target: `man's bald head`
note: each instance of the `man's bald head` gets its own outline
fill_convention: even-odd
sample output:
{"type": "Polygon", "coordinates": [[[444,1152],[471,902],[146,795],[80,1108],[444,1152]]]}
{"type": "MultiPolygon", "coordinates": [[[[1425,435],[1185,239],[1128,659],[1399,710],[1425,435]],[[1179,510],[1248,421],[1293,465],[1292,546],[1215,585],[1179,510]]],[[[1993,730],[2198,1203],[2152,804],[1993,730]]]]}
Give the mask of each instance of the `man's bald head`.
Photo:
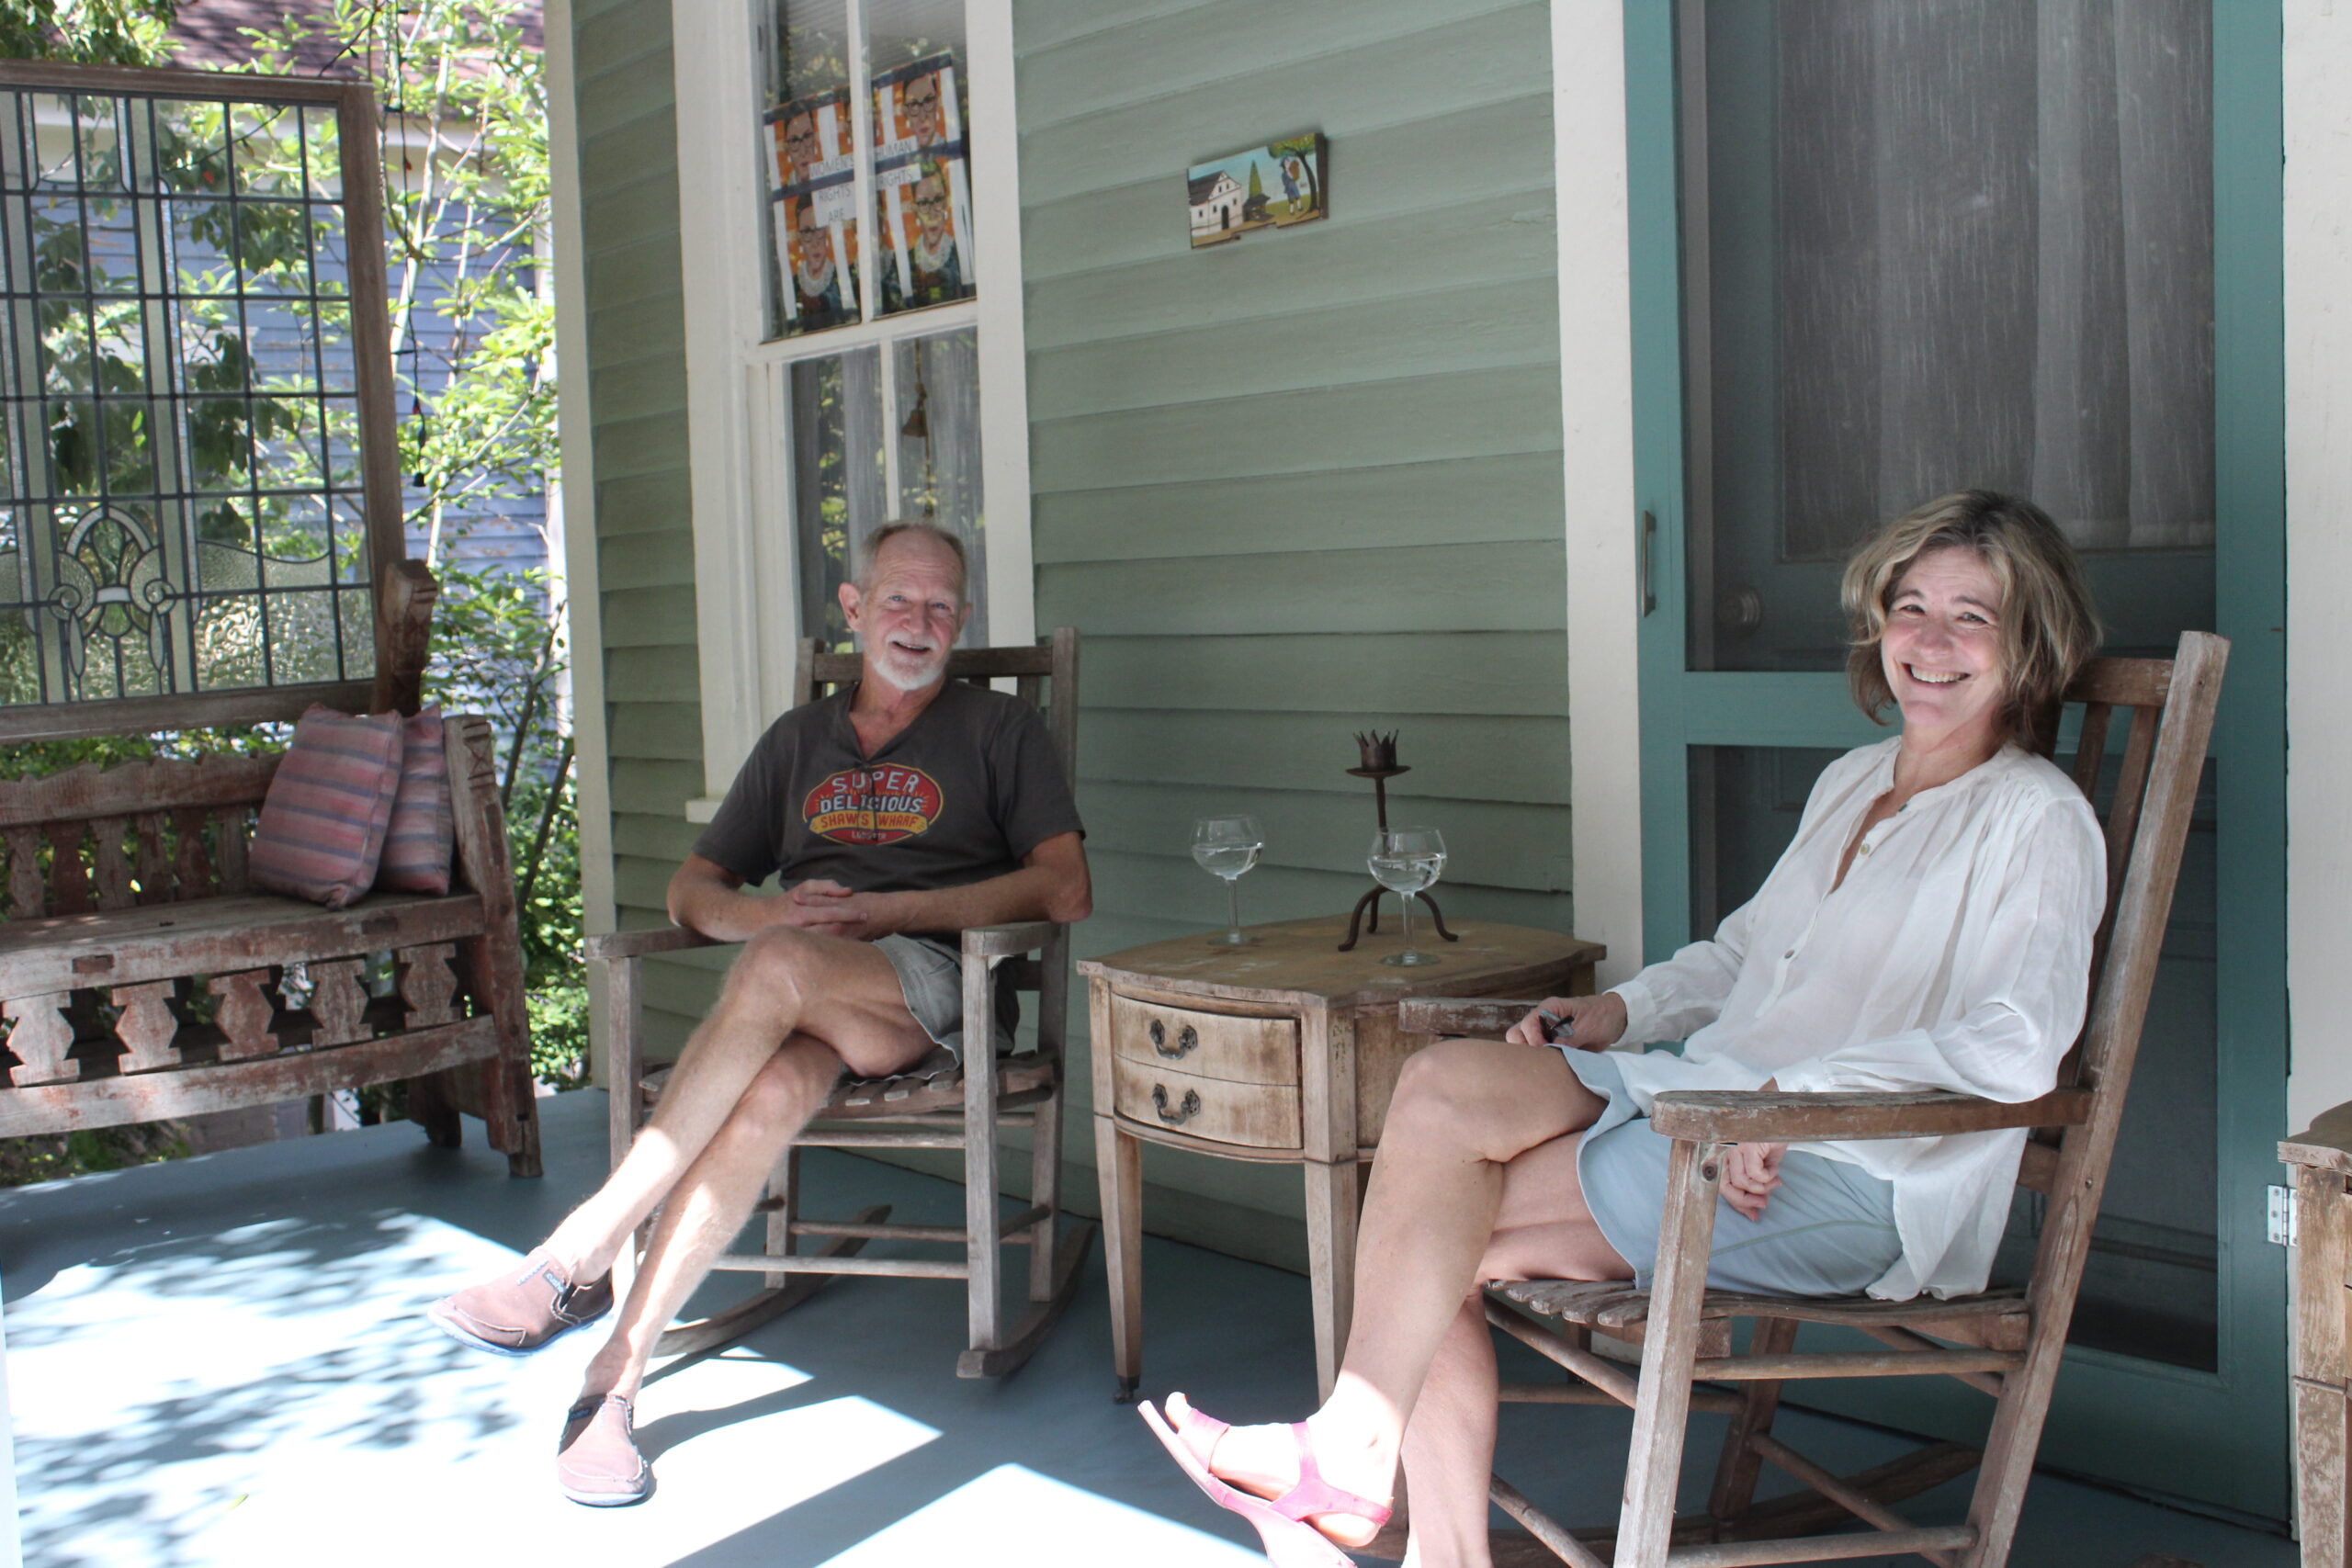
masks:
{"type": "Polygon", "coordinates": [[[967,549],[958,534],[927,519],[903,518],[885,523],[869,534],[860,547],[854,581],[862,594],[870,593],[884,548],[898,540],[899,547],[922,547],[945,551],[954,558],[960,604],[969,604],[969,565],[967,549]]]}

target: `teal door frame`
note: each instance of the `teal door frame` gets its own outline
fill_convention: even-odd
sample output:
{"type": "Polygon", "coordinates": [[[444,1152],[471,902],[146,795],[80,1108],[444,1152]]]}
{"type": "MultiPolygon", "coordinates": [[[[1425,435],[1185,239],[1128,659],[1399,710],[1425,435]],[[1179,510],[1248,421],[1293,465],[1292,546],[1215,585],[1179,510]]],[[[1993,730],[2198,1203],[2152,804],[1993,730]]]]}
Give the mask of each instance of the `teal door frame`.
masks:
{"type": "MultiPolygon", "coordinates": [[[[2217,622],[2233,647],[2213,749],[2218,759],[2217,1104],[2218,1371],[2208,1373],[2084,1348],[2069,1352],[2041,1451],[2048,1465],[2283,1519],[2289,1511],[2285,1252],[2265,1240],[2265,1188],[2280,1179],[2274,1144],[2287,1130],[2285,581],[2282,21],[2278,0],[2213,0],[2217,622]]],[[[1706,745],[1848,747],[1884,737],[1851,706],[1841,674],[1695,672],[1687,670],[1683,355],[1675,0],[1625,0],[1634,450],[1637,509],[1656,524],[1643,573],[1657,607],[1639,621],[1645,953],[1659,958],[1691,938],[1688,748],[1706,745]]],[[[1923,1380],[1904,1385],[1904,1426],[1964,1438],[1982,1434],[1988,1403],[1975,1393],[1923,1380]]],[[[1799,1402],[1889,1419],[1863,1395],[1815,1382],[1796,1391],[1799,1402]]]]}

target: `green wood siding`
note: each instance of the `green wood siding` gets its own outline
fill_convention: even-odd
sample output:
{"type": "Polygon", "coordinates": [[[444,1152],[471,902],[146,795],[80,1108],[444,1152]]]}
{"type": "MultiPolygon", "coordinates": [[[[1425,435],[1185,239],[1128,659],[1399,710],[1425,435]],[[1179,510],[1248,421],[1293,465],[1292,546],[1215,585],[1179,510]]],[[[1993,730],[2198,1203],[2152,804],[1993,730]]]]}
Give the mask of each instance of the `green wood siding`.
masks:
{"type": "MultiPolygon", "coordinates": [[[[1266,919],[1344,910],[1363,886],[1369,790],[1345,776],[1357,729],[1398,728],[1411,773],[1396,783],[1397,813],[1444,827],[1454,852],[1442,895],[1452,916],[1569,927],[1565,601],[1547,7],[1529,0],[1313,0],[1275,8],[1250,0],[1016,0],[1038,624],[1077,624],[1086,635],[1080,774],[1099,900],[1079,949],[1096,953],[1217,923],[1224,895],[1188,858],[1189,822],[1206,810],[1255,810],[1269,825],[1267,862],[1242,885],[1247,915],[1266,919]],[[1182,182],[1188,163],[1309,127],[1330,137],[1333,219],[1193,254],[1182,182]]],[[[683,807],[702,790],[669,5],[662,0],[582,0],[575,13],[608,718],[616,886],[624,926],[657,922],[666,880],[695,836],[683,807]]],[[[1290,1169],[1165,1156],[1147,1156],[1150,1228],[1295,1266],[1305,1259],[1296,1178],[1290,1169]]],[[[695,953],[648,973],[647,1025],[657,1051],[678,1043],[709,999],[724,957],[695,953]]],[[[1091,1210],[1091,1139],[1078,1119],[1068,1141],[1076,1208],[1091,1210]]]]}
{"type": "MultiPolygon", "coordinates": [[[[701,733],[695,609],[671,9],[668,0],[577,0],[572,12],[595,469],[594,519],[600,571],[616,895],[622,926],[661,923],[666,881],[695,838],[684,804],[702,792],[701,733]]],[[[648,984],[647,1031],[658,1050],[680,1041],[708,997],[708,965],[657,962],[648,984]]]]}
{"type": "MultiPolygon", "coordinates": [[[[1246,919],[1343,911],[1366,884],[1362,848],[1373,824],[1369,787],[1346,776],[1356,730],[1396,728],[1410,773],[1394,783],[1393,818],[1439,824],[1453,852],[1440,894],[1450,915],[1568,929],[1568,748],[1548,8],[1540,3],[1419,5],[1404,0],[1314,0],[1272,8],[1244,0],[1019,0],[1015,6],[1038,625],[1076,624],[1086,637],[1080,771],[1098,903],[1077,942],[1083,956],[1221,922],[1224,890],[1188,859],[1190,820],[1208,811],[1252,810],[1267,825],[1266,859],[1241,885],[1246,919]],[[1191,252],[1182,177],[1188,164],[1306,128],[1329,137],[1332,216],[1319,224],[1191,252]]],[[[1161,1156],[1151,1150],[1147,1174],[1159,1188],[1146,1223],[1262,1256],[1297,1260],[1298,1182],[1289,1168],[1161,1156]]]]}

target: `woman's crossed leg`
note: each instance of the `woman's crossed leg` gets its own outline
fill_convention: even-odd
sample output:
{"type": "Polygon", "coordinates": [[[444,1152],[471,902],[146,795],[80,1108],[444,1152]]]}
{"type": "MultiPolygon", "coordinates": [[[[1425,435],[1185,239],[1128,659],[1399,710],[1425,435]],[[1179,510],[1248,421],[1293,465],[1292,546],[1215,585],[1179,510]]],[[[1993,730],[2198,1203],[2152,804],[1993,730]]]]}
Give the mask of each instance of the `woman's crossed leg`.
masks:
{"type": "MultiPolygon", "coordinates": [[[[1319,1471],[1335,1486],[1370,1500],[1389,1497],[1401,1452],[1414,1499],[1416,1558],[1422,1562],[1484,1562],[1487,1476],[1493,1444],[1495,1373],[1492,1350],[1475,1297],[1480,1280],[1498,1278],[1630,1278],[1632,1270],[1599,1234],[1575,1179],[1577,1137],[1605,1108],[1555,1050],[1490,1041],[1448,1038],[1408,1058],[1390,1104],[1359,1231],[1354,1324],[1332,1394],[1306,1423],[1319,1471]],[[1457,1556],[1454,1540],[1473,1533],[1477,1556],[1457,1556]]],[[[1240,1489],[1272,1497],[1298,1478],[1295,1444],[1286,1426],[1233,1427],[1207,1457],[1211,1471],[1240,1489]]],[[[1363,1545],[1377,1525],[1350,1515],[1329,1514],[1310,1520],[1340,1546],[1363,1545]]],[[[1182,1395],[1170,1398],[1170,1416],[1182,1426],[1182,1395]]]]}

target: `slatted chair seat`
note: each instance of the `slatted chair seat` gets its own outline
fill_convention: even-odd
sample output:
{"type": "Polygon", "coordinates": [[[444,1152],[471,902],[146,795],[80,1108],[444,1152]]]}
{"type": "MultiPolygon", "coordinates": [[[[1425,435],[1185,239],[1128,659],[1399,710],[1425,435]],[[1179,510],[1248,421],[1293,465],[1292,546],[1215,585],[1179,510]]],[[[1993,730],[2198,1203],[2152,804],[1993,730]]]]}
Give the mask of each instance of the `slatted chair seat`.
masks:
{"type": "MultiPolygon", "coordinates": [[[[944,1048],[937,1048],[903,1073],[877,1077],[846,1077],[837,1085],[820,1119],[825,1122],[926,1114],[961,1114],[964,1103],[964,1070],[954,1055],[944,1048]]],[[[1055,1083],[1055,1066],[1032,1055],[1000,1056],[997,1066],[997,1093],[1000,1109],[1014,1109],[1029,1101],[1022,1098],[1049,1091],[1055,1083]]],[[[658,1101],[673,1068],[667,1066],[649,1071],[639,1081],[640,1100],[648,1114],[658,1101]]]]}
{"type": "MultiPolygon", "coordinates": [[[[1866,1332],[1890,1328],[1982,1346],[1997,1339],[2007,1348],[2020,1348],[2030,1318],[2022,1288],[2005,1288],[1949,1301],[1924,1297],[1904,1302],[1885,1302],[1864,1296],[1804,1299],[1765,1296],[1711,1290],[1701,1300],[1700,1317],[1706,1322],[1767,1318],[1845,1326],[1866,1332]]],[[[1616,1280],[1600,1282],[1539,1280],[1494,1285],[1487,1294],[1527,1315],[1637,1341],[1650,1319],[1653,1293],[1616,1280]]]]}

